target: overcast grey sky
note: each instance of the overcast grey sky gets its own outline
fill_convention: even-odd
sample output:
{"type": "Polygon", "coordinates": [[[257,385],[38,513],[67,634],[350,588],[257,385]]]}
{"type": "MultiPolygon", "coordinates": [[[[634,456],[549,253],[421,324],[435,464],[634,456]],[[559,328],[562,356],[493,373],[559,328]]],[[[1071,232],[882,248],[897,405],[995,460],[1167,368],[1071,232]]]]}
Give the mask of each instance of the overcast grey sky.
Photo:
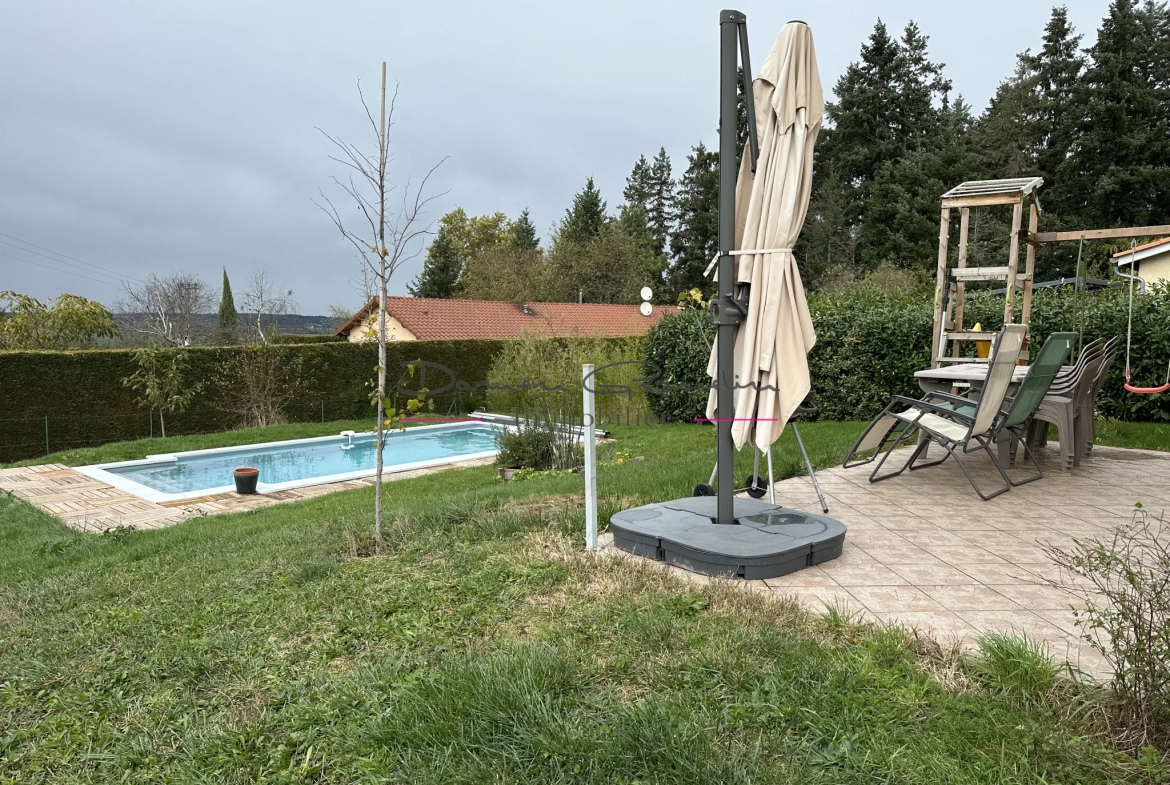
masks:
{"type": "MultiPolygon", "coordinates": [[[[459,205],[474,214],[502,210],[512,217],[527,205],[543,235],[591,174],[614,210],[633,161],[665,145],[679,173],[691,144],[714,142],[717,111],[717,17],[722,4],[683,0],[661,3],[603,0],[587,3],[487,2],[266,2],[195,0],[96,3],[2,0],[0,15],[0,234],[0,280],[0,287],[49,298],[66,291],[114,303],[118,286],[88,264],[128,277],[180,269],[196,272],[216,285],[225,265],[237,290],[257,263],[295,292],[301,313],[322,313],[330,303],[356,307],[354,256],[312,200],[338,170],[317,127],[354,141],[367,141],[354,80],[373,96],[382,59],[401,86],[393,142],[396,177],[419,176],[444,156],[450,156],[434,177],[434,191],[448,191],[432,210],[432,219],[459,205]],[[13,236],[87,264],[79,266],[36,248],[17,250],[13,236]]],[[[1051,4],[1029,0],[982,0],[978,3],[942,4],[928,0],[827,0],[800,3],[746,1],[737,6],[747,14],[756,67],[788,18],[801,18],[812,26],[827,94],[879,17],[897,31],[911,18],[930,36],[930,54],[978,112],[1012,69],[1016,52],[1037,47],[1051,4]]],[[[1070,0],[1070,16],[1088,45],[1107,7],[1107,0],[1070,0]]],[[[421,265],[421,258],[399,272],[391,288],[401,294],[421,265]]]]}

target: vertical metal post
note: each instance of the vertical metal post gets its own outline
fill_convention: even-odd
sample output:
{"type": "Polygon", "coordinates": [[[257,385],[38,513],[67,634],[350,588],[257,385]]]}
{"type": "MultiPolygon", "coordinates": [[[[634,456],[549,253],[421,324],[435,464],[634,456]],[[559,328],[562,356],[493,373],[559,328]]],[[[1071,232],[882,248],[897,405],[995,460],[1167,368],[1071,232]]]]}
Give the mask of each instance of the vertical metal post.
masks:
{"type": "Polygon", "coordinates": [[[325,411],[324,402],[322,399],[321,404],[321,422],[324,423],[325,421],[325,411]]]}
{"type": "Polygon", "coordinates": [[[583,379],[583,423],[585,490],[586,532],[586,550],[598,550],[598,543],[597,493],[596,478],[596,444],[594,378],[594,365],[586,364],[582,367],[583,379]]]}
{"type": "Polygon", "coordinates": [[[153,410],[152,408],[148,410],[149,430],[149,438],[153,439],[153,410]]]}
{"type": "Polygon", "coordinates": [[[49,428],[49,417],[46,415],[44,419],[44,425],[45,443],[46,455],[50,455],[49,428]]]}
{"type": "Polygon", "coordinates": [[[737,11],[725,10],[720,13],[720,104],[718,261],[717,342],[717,435],[718,457],[717,524],[734,524],[734,445],[732,435],[732,419],[734,415],[734,349],[736,326],[730,311],[734,295],[734,262],[730,253],[733,249],[735,229],[737,82],[737,48],[740,23],[745,21],[745,16],[737,11]]]}

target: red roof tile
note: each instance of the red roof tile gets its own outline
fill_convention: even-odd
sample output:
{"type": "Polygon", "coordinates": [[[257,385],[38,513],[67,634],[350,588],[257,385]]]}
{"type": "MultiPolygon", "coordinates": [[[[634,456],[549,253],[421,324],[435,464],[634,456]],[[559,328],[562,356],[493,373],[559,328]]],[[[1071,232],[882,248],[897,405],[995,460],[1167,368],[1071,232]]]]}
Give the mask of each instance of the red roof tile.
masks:
{"type": "Polygon", "coordinates": [[[1170,243],[1170,237],[1167,237],[1140,245],[1132,249],[1126,250],[1113,254],[1113,259],[1121,259],[1135,253],[1139,253],[1148,249],[1170,243]]]}
{"type": "MultiPolygon", "coordinates": [[[[651,317],[642,316],[637,305],[557,303],[532,302],[527,304],[496,301],[402,297],[388,297],[386,310],[419,340],[502,339],[531,334],[551,337],[584,336],[626,336],[643,334],[666,314],[679,311],[675,306],[655,306],[651,317]]],[[[359,321],[376,308],[376,301],[372,301],[337,332],[345,335],[359,321]]]]}

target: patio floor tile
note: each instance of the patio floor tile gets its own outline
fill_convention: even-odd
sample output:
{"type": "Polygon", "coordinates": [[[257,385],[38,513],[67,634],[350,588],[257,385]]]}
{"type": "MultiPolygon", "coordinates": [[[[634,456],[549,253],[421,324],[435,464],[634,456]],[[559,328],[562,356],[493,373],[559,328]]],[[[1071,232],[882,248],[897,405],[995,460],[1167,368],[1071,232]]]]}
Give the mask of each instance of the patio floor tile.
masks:
{"type": "Polygon", "coordinates": [[[925,562],[919,561],[904,564],[898,563],[887,564],[889,568],[908,583],[920,587],[942,585],[964,586],[972,584],[972,577],[958,568],[931,557],[931,561],[925,562]]]}
{"type": "Polygon", "coordinates": [[[1009,597],[987,586],[976,584],[959,585],[921,586],[922,590],[949,610],[958,612],[969,611],[992,611],[1020,609],[1021,605],[1009,597]]]}
{"type": "Polygon", "coordinates": [[[920,589],[914,586],[903,584],[902,585],[870,586],[848,586],[849,593],[871,613],[893,613],[916,612],[938,613],[947,610],[936,600],[920,589]]]}

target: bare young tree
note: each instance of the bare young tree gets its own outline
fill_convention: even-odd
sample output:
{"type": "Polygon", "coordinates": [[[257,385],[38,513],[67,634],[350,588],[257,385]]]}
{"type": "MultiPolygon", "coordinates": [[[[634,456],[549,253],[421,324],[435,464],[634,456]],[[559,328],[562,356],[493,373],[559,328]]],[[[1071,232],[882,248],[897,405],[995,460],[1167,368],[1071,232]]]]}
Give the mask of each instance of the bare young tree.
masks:
{"type": "Polygon", "coordinates": [[[337,150],[329,157],[349,170],[345,179],[331,178],[347,200],[352,202],[360,216],[356,226],[347,226],[333,202],[322,191],[317,205],[326,213],[345,239],[354,247],[365,270],[371,273],[377,288],[378,304],[378,361],[375,400],[377,419],[375,502],[375,553],[380,552],[382,537],[383,475],[387,397],[387,338],[385,313],[389,282],[397,269],[420,253],[423,239],[431,231],[431,223],[424,222],[424,213],[430,202],[442,195],[424,196],[429,179],[445,158],[431,168],[415,188],[408,179],[405,186],[396,186],[389,181],[388,167],[390,162],[388,132],[393,122],[397,85],[387,112],[386,93],[386,62],[381,65],[381,87],[379,113],[375,119],[358,82],[359,96],[376,142],[376,152],[364,151],[356,145],[321,131],[337,150]],[[401,203],[396,208],[389,206],[392,199],[401,203]]]}
{"type": "Polygon", "coordinates": [[[212,312],[214,298],[211,288],[195,274],[177,272],[164,275],[148,273],[139,285],[124,281],[123,297],[118,306],[120,312],[130,317],[129,329],[167,346],[190,346],[196,334],[196,315],[212,312]]]}
{"type": "Polygon", "coordinates": [[[293,291],[278,287],[265,266],[256,266],[243,294],[242,301],[245,313],[252,314],[260,343],[267,344],[271,334],[277,330],[279,317],[283,315],[296,312],[296,302],[292,299],[293,291]],[[268,333],[265,332],[265,318],[270,320],[268,324],[268,333]]]}

